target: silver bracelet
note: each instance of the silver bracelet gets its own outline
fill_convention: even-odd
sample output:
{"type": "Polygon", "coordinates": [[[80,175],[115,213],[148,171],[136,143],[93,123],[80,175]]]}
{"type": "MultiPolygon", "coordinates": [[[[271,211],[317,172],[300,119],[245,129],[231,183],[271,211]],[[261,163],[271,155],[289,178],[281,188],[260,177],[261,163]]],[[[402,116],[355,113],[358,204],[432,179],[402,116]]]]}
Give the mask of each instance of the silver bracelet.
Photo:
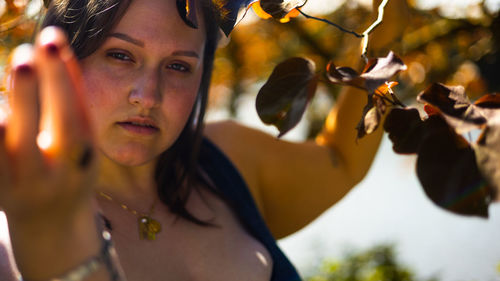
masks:
{"type": "MultiPolygon", "coordinates": [[[[111,281],[120,281],[122,280],[120,272],[113,262],[112,257],[117,255],[113,247],[110,233],[105,230],[101,230],[101,240],[102,244],[101,249],[98,255],[91,258],[59,277],[50,279],[47,281],[82,281],[84,280],[97,271],[100,267],[105,266],[108,273],[111,281]]],[[[21,276],[20,281],[27,281],[29,280],[23,279],[21,276]]]]}
{"type": "Polygon", "coordinates": [[[60,277],[50,279],[50,281],[80,281],[84,280],[97,271],[102,265],[102,258],[99,256],[95,256],[86,261],[75,268],[71,270],[62,276],[60,277]]]}

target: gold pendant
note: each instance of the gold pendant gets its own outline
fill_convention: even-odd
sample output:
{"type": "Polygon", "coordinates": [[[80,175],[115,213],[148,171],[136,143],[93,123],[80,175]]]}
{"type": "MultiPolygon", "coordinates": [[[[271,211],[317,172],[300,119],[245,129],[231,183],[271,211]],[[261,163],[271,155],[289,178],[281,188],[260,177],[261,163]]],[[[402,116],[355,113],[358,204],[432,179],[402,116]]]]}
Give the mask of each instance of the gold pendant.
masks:
{"type": "Polygon", "coordinates": [[[161,224],[157,221],[148,216],[141,216],[143,217],[139,217],[138,221],[139,225],[139,231],[140,239],[155,240],[156,238],[156,234],[160,232],[161,230],[161,224]]]}

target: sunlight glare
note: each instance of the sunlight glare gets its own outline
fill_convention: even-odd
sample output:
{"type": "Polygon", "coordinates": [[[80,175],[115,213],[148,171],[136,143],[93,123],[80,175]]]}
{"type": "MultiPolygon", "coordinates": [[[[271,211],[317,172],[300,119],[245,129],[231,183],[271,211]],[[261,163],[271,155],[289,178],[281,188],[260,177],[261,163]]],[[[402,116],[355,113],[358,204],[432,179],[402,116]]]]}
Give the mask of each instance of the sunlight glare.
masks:
{"type": "Polygon", "coordinates": [[[6,121],[8,116],[7,109],[8,108],[4,108],[3,104],[0,101],[0,124],[4,124],[6,121]]]}
{"type": "Polygon", "coordinates": [[[258,252],[257,250],[256,255],[259,260],[264,266],[268,266],[268,262],[264,255],[260,252],[258,252]]]}
{"type": "Polygon", "coordinates": [[[37,144],[39,148],[43,150],[47,150],[51,145],[53,141],[53,138],[49,131],[45,130],[44,130],[40,132],[37,137],[37,144]]]}

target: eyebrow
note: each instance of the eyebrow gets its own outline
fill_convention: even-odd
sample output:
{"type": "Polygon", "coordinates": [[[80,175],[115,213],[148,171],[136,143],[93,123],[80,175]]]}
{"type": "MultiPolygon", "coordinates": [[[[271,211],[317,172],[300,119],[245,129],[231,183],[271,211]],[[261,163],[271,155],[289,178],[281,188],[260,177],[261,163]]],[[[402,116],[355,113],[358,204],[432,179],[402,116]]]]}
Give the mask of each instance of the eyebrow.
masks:
{"type": "MultiPolygon", "coordinates": [[[[126,34],[122,33],[113,33],[108,36],[113,37],[114,37],[131,43],[138,46],[143,47],[146,45],[143,41],[133,38],[130,36],[126,34]]],[[[197,52],[188,50],[177,50],[172,52],[172,55],[179,56],[185,56],[197,58],[199,59],[200,56],[197,52]]]]}
{"type": "Polygon", "coordinates": [[[113,33],[108,36],[110,37],[114,37],[131,43],[138,46],[143,47],[145,46],[144,42],[140,40],[136,39],[133,38],[126,34],[120,33],[113,33]]]}
{"type": "Polygon", "coordinates": [[[179,50],[177,51],[172,52],[172,55],[181,56],[186,56],[190,57],[199,58],[199,54],[193,51],[181,50],[179,50]]]}

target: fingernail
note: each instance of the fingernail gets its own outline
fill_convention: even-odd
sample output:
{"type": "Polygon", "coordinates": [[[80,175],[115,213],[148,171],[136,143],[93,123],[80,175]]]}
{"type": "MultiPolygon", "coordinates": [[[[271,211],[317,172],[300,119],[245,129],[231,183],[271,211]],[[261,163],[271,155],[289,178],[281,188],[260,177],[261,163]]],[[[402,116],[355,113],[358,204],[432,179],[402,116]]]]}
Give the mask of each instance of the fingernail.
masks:
{"type": "Polygon", "coordinates": [[[38,41],[38,45],[42,47],[46,53],[50,56],[57,56],[60,50],[60,46],[57,45],[61,45],[55,42],[60,42],[60,34],[61,32],[55,27],[47,27],[42,30],[39,35],[38,41]]]}
{"type": "Polygon", "coordinates": [[[11,65],[12,69],[16,71],[16,72],[23,73],[31,72],[32,70],[31,63],[32,65],[34,60],[33,57],[33,49],[31,45],[27,44],[22,44],[15,49],[13,53],[11,65]]]}
{"type": "Polygon", "coordinates": [[[50,43],[45,46],[46,51],[49,55],[54,57],[58,56],[59,52],[59,47],[53,43],[50,43]]]}
{"type": "Polygon", "coordinates": [[[17,66],[15,71],[17,72],[15,73],[25,76],[31,75],[33,73],[33,69],[30,65],[24,64],[17,66]]]}

